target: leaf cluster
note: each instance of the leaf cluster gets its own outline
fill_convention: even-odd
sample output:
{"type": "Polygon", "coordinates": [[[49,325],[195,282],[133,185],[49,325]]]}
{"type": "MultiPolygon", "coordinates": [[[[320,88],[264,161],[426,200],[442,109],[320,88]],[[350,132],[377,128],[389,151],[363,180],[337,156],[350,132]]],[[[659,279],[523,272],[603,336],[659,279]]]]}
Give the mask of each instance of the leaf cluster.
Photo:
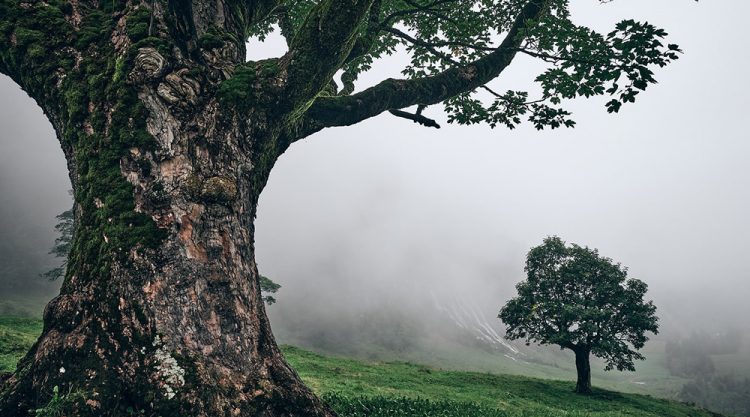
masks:
{"type": "Polygon", "coordinates": [[[608,112],[618,112],[624,103],[633,103],[639,92],[656,83],[652,67],[662,67],[679,58],[680,48],[674,44],[663,44],[667,33],[651,24],[627,20],[620,21],[612,31],[604,35],[585,27],[575,25],[566,18],[550,17],[530,28],[531,33],[526,44],[527,53],[553,65],[535,79],[542,87],[544,97],[554,104],[558,104],[564,99],[608,95],[613,98],[605,104],[608,112]]]}
{"type": "Polygon", "coordinates": [[[281,287],[281,285],[275,282],[266,276],[260,275],[259,279],[262,296],[263,301],[270,305],[275,303],[276,299],[270,294],[275,294],[281,287]]]}

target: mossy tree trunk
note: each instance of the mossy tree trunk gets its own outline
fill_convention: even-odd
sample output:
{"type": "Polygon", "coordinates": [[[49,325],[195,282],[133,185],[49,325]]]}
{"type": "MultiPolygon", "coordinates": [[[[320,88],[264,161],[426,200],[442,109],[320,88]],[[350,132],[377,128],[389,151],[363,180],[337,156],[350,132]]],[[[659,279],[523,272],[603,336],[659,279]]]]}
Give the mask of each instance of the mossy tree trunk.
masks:
{"type": "Polygon", "coordinates": [[[263,12],[262,5],[243,14],[232,14],[228,3],[213,3],[204,10],[184,10],[163,2],[79,2],[54,4],[4,2],[0,14],[10,16],[15,27],[3,27],[2,68],[40,104],[56,129],[68,161],[75,197],[77,231],[61,293],[45,309],[43,334],[1,390],[0,416],[24,416],[48,403],[56,386],[64,396],[65,415],[230,416],[327,416],[331,414],[285,362],[274,340],[261,299],[253,244],[253,224],[258,198],[276,158],[289,146],[286,115],[272,112],[280,95],[275,86],[278,65],[260,62],[242,75],[256,80],[255,90],[243,91],[243,103],[231,103],[231,90],[219,88],[244,58],[244,38],[232,36],[245,30],[242,18],[263,12]]]}
{"type": "Polygon", "coordinates": [[[11,77],[41,106],[56,132],[68,162],[75,198],[76,233],[60,295],[45,309],[43,334],[12,375],[0,385],[0,416],[24,416],[48,403],[56,386],[63,397],[57,404],[66,415],[119,416],[332,416],[285,362],[273,338],[262,302],[254,254],[253,225],[258,199],[276,160],[292,142],[327,127],[350,125],[392,109],[438,103],[459,93],[469,92],[499,75],[512,59],[522,41],[527,21],[541,16],[549,1],[528,0],[512,23],[501,46],[471,64],[426,77],[407,80],[388,80],[354,95],[338,92],[331,79],[344,64],[367,52],[381,27],[374,12],[368,25],[363,24],[375,0],[322,0],[312,7],[288,40],[289,49],[282,58],[245,63],[245,42],[254,27],[283,8],[282,0],[55,0],[41,1],[0,0],[0,72],[11,77]],[[358,38],[358,31],[365,26],[376,31],[358,38]]]}

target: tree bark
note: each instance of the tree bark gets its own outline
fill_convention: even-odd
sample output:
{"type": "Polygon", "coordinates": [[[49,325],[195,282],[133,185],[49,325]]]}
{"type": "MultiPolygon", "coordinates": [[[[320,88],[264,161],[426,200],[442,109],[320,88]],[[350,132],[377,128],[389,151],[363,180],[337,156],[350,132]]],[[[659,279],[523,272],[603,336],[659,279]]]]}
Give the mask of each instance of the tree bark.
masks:
{"type": "MultiPolygon", "coordinates": [[[[162,2],[151,2],[108,12],[103,21],[112,21],[111,32],[91,32],[92,39],[80,40],[88,18],[102,20],[99,9],[86,16],[81,1],[64,10],[43,2],[11,10],[6,2],[0,2],[15,30],[0,40],[0,68],[22,86],[42,107],[55,128],[67,158],[75,197],[76,232],[61,293],[45,307],[43,333],[9,379],[0,384],[0,416],[24,416],[48,405],[57,386],[59,413],[72,416],[331,416],[335,415],[306,387],[284,359],[274,339],[262,302],[257,268],[254,257],[254,220],[258,199],[275,161],[288,145],[282,124],[273,113],[273,84],[258,80],[251,107],[224,106],[218,90],[244,55],[244,45],[224,41],[203,48],[178,41],[166,42],[170,12],[179,21],[186,12],[194,21],[180,26],[196,32],[219,23],[201,25],[198,17],[183,10],[165,9],[162,2]],[[46,38],[27,33],[39,24],[39,16],[51,16],[56,26],[74,28],[59,35],[79,40],[76,48],[61,49],[46,38]],[[23,45],[18,34],[34,39],[23,45]]],[[[235,26],[243,26],[226,17],[235,26]]]]}
{"type": "MultiPolygon", "coordinates": [[[[71,162],[77,168],[73,177],[78,227],[69,269],[60,293],[45,309],[43,334],[5,385],[0,400],[0,416],[27,416],[29,411],[44,406],[56,385],[61,392],[69,392],[68,415],[126,416],[133,409],[144,415],[229,416],[331,416],[284,360],[274,340],[262,302],[254,254],[253,223],[258,199],[272,163],[244,148],[242,142],[257,139],[238,134],[238,122],[221,123],[211,119],[212,104],[177,115],[156,92],[146,87],[137,94],[147,112],[148,128],[158,143],[128,149],[128,153],[118,158],[111,157],[118,152],[110,147],[107,135],[84,157],[71,162]],[[130,185],[136,202],[128,214],[128,195],[120,193],[130,185]],[[84,169],[93,169],[95,178],[87,178],[84,169]],[[188,138],[201,136],[201,143],[191,143],[188,138]],[[130,184],[120,184],[117,175],[130,184]]],[[[85,153],[74,143],[71,153],[85,153]]],[[[118,130],[113,122],[107,129],[118,130]]]]}
{"type": "Polygon", "coordinates": [[[578,348],[574,350],[576,359],[577,381],[575,392],[581,394],[591,394],[591,380],[590,357],[590,351],[585,348],[578,348]]]}
{"type": "MultiPolygon", "coordinates": [[[[110,188],[77,169],[73,180],[76,197],[77,233],[69,270],[60,294],[45,309],[43,334],[4,387],[0,402],[0,416],[27,416],[29,411],[46,405],[53,387],[72,393],[68,410],[72,415],[128,415],[130,409],[145,415],[227,416],[326,416],[331,414],[304,385],[282,357],[273,337],[261,298],[253,242],[253,221],[260,192],[272,162],[256,161],[240,142],[251,138],[236,135],[238,127],[234,121],[223,126],[205,119],[211,112],[211,104],[176,117],[156,91],[146,89],[137,94],[148,113],[148,129],[157,139],[156,149],[132,147],[126,155],[113,160],[106,138],[87,157],[70,162],[73,166],[94,168],[93,176],[119,175],[131,184],[136,201],[131,214],[117,211],[127,196],[115,177],[110,188]],[[187,140],[199,131],[203,142],[192,147],[187,140]]],[[[73,144],[73,153],[82,152],[73,144]]]]}

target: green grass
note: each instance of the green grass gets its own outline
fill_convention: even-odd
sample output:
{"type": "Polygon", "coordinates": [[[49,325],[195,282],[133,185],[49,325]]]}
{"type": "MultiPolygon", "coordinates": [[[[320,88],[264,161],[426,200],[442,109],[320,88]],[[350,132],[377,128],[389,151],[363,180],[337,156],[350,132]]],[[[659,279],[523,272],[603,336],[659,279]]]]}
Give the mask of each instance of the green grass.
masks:
{"type": "MultiPolygon", "coordinates": [[[[298,338],[283,327],[275,332],[277,339],[287,344],[300,347],[327,355],[360,359],[377,362],[402,361],[422,364],[442,369],[499,374],[521,375],[536,378],[566,380],[575,376],[575,359],[572,352],[553,347],[529,348],[525,353],[514,358],[504,356],[500,351],[488,349],[480,344],[473,344],[470,339],[462,341],[455,338],[441,338],[437,335],[428,340],[418,340],[406,349],[388,349],[366,340],[347,339],[341,346],[321,344],[298,338]]],[[[671,375],[666,366],[664,342],[658,341],[651,341],[641,350],[647,359],[636,363],[637,372],[628,372],[604,371],[605,364],[597,358],[592,357],[592,381],[595,386],[613,391],[651,395],[664,398],[676,398],[683,385],[690,380],[671,375]]]]}
{"type": "Polygon", "coordinates": [[[0,372],[10,372],[14,370],[17,362],[28,350],[35,341],[42,330],[42,322],[38,319],[14,317],[0,317],[0,372]]]}
{"type": "MultiPolygon", "coordinates": [[[[552,380],[510,375],[444,370],[403,362],[372,362],[321,355],[291,346],[284,346],[283,350],[287,359],[307,384],[336,410],[341,417],[609,417],[637,416],[642,417],[708,417],[716,414],[671,401],[638,394],[628,394],[598,389],[591,396],[582,396],[572,393],[574,382],[552,380]]],[[[39,319],[0,317],[0,372],[12,371],[20,358],[33,343],[43,327],[39,319]]]]}
{"type": "Polygon", "coordinates": [[[648,396],[595,389],[593,395],[583,396],[573,393],[574,382],[540,379],[520,376],[443,370],[403,362],[375,363],[320,355],[286,345],[283,349],[287,359],[300,375],[302,379],[344,416],[387,416],[391,417],[412,416],[494,416],[533,417],[559,416],[582,417],[607,417],[632,416],[655,417],[687,416],[696,417],[717,415],[684,404],[648,396]],[[410,406],[406,405],[404,398],[413,406],[413,414],[406,413],[410,406]],[[378,406],[387,411],[376,412],[378,406]]]}

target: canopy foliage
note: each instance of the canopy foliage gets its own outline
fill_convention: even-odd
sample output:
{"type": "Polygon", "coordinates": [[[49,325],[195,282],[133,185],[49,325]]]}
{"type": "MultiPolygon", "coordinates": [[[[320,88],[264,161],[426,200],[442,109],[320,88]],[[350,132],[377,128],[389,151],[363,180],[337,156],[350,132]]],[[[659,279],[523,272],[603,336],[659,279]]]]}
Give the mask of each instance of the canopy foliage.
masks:
{"type": "Polygon", "coordinates": [[[606,361],[606,370],[634,370],[634,360],[644,358],[637,350],[643,347],[648,338],[646,332],[657,333],[658,327],[655,307],[652,301],[643,301],[648,286],[642,281],[627,277],[627,268],[599,254],[597,250],[573,244],[569,246],[558,237],[551,237],[544,240],[543,244],[532,249],[528,254],[525,269],[528,279],[517,285],[518,296],[510,300],[500,311],[499,317],[507,326],[506,336],[510,339],[525,339],[527,343],[554,344],[568,349],[588,351],[606,361]]]}
{"type": "MultiPolygon", "coordinates": [[[[665,42],[667,32],[649,23],[623,20],[607,33],[600,33],[575,23],[567,1],[470,0],[375,0],[352,35],[356,38],[350,51],[342,61],[340,81],[313,103],[310,112],[316,120],[326,125],[351,124],[381,112],[415,105],[424,106],[441,103],[450,122],[462,124],[486,123],[493,127],[503,125],[512,129],[526,120],[538,129],[575,126],[571,114],[564,106],[564,100],[579,97],[607,96],[606,108],[608,112],[618,112],[624,103],[633,102],[639,93],[655,82],[653,67],[662,67],[679,58],[679,46],[665,42]],[[546,62],[546,69],[535,78],[537,86],[523,86],[509,91],[496,91],[493,81],[518,53],[546,62]],[[399,83],[386,80],[369,89],[355,93],[358,77],[378,64],[378,59],[404,50],[409,56],[409,62],[401,71],[409,82],[399,83]],[[329,114],[354,110],[352,115],[329,114]]],[[[325,7],[326,2],[303,0],[287,3],[254,30],[253,35],[263,38],[277,25],[293,46],[314,9],[325,7]]],[[[412,119],[426,125],[430,125],[419,107],[412,119]]]]}

